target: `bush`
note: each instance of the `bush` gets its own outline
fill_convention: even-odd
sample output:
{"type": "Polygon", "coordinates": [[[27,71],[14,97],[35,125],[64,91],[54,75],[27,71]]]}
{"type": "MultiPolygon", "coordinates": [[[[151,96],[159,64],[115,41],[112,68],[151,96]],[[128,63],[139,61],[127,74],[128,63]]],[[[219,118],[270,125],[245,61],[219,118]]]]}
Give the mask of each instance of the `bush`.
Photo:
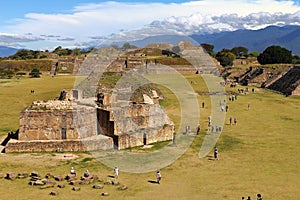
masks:
{"type": "Polygon", "coordinates": [[[29,74],[31,78],[40,78],[41,73],[40,72],[37,68],[33,68],[31,72],[29,74]]]}
{"type": "Polygon", "coordinates": [[[273,64],[288,63],[292,63],[292,55],[291,51],[279,46],[271,46],[266,49],[265,49],[263,53],[260,54],[257,58],[258,62],[261,64],[273,64]]]}

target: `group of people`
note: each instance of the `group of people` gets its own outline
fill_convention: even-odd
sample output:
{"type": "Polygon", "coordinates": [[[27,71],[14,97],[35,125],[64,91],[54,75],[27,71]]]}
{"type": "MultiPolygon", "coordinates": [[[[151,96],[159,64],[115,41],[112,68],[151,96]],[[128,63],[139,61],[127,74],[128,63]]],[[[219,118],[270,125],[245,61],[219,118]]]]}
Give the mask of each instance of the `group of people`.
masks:
{"type": "MultiPolygon", "coordinates": [[[[156,179],[158,184],[160,184],[162,176],[159,170],[157,171],[156,172],[156,179]]],[[[119,174],[119,171],[118,167],[114,167],[114,178],[118,178],[119,174]]],[[[84,178],[88,178],[90,175],[89,170],[86,170],[83,175],[84,178]]],[[[71,167],[70,172],[70,174],[72,174],[76,176],[76,172],[74,168],[75,167],[71,167]]]]}
{"type": "Polygon", "coordinates": [[[215,126],[212,125],[212,118],[210,115],[208,118],[208,131],[212,132],[213,134],[214,130],[217,134],[218,133],[222,131],[222,127],[217,125],[215,126]]]}
{"type": "Polygon", "coordinates": [[[237,119],[235,116],[234,118],[230,117],[229,120],[229,124],[232,125],[232,124],[237,125],[237,119]]]}
{"type": "MultiPolygon", "coordinates": [[[[119,171],[118,167],[115,167],[114,170],[114,177],[117,178],[118,178],[119,172],[119,171]]],[[[83,175],[84,178],[87,178],[91,175],[90,174],[89,170],[86,170],[83,175]]],[[[76,176],[76,172],[73,166],[72,168],[71,166],[70,173],[71,174],[76,176]]]]}
{"type": "MultiPolygon", "coordinates": [[[[257,200],[262,200],[262,196],[259,192],[257,195],[257,200]]],[[[246,200],[251,200],[251,197],[249,195],[248,198],[246,200]]],[[[246,197],[242,197],[242,200],[245,200],[245,198],[246,197]]]]}

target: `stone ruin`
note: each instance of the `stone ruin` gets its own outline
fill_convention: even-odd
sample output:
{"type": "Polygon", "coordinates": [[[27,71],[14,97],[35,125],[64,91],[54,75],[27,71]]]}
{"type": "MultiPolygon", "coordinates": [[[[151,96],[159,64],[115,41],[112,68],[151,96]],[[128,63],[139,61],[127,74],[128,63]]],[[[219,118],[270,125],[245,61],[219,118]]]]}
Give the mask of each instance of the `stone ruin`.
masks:
{"type": "Polygon", "coordinates": [[[281,70],[274,68],[259,66],[261,67],[251,67],[245,72],[240,72],[235,74],[233,71],[231,75],[227,76],[223,74],[224,78],[233,78],[242,85],[247,86],[252,86],[254,85],[262,88],[266,88],[280,93],[287,96],[300,96],[300,66],[293,66],[285,67],[281,70]]]}
{"type": "Polygon", "coordinates": [[[32,102],[32,105],[24,109],[20,114],[20,123],[17,138],[9,140],[5,147],[5,152],[42,152],[83,151],[87,151],[101,149],[113,149],[113,142],[112,138],[99,134],[97,118],[97,110],[93,104],[84,104],[80,102],[81,96],[80,91],[76,90],[64,90],[58,99],[46,101],[47,102],[39,101],[32,102]]]}
{"type": "Polygon", "coordinates": [[[74,90],[63,90],[59,98],[47,101],[36,101],[30,106],[21,111],[19,128],[17,138],[9,140],[5,147],[5,152],[52,152],[75,151],[87,151],[113,149],[113,148],[122,149],[130,147],[139,146],[161,141],[172,140],[174,131],[174,124],[161,109],[158,103],[158,94],[153,90],[154,97],[150,97],[144,95],[145,99],[144,103],[138,104],[131,103],[130,105],[116,109],[111,109],[110,102],[113,97],[107,94],[103,96],[97,95],[98,98],[84,99],[81,91],[73,89],[74,90]],[[112,114],[112,110],[118,115],[112,114]],[[104,109],[103,105],[106,105],[104,109]]]}

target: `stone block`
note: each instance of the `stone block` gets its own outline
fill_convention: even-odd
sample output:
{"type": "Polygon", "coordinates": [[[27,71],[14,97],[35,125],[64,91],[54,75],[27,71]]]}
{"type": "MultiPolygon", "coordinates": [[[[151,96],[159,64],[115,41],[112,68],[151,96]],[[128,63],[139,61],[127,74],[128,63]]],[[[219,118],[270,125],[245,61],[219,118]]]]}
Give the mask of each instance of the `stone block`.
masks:
{"type": "Polygon", "coordinates": [[[80,189],[80,187],[73,187],[72,190],[75,191],[79,191],[80,189]]]}
{"type": "Polygon", "coordinates": [[[64,177],[60,175],[56,176],[54,176],[54,179],[57,181],[63,181],[64,179],[64,177]]]}
{"type": "Polygon", "coordinates": [[[34,171],[30,173],[32,174],[29,176],[34,177],[39,177],[39,173],[34,171]]]}
{"type": "Polygon", "coordinates": [[[118,187],[118,190],[126,190],[127,188],[127,186],[126,185],[122,185],[118,187]]]}
{"type": "Polygon", "coordinates": [[[92,188],[97,189],[102,189],[104,186],[100,184],[97,184],[92,186],[94,187],[92,188]]]}
{"type": "Polygon", "coordinates": [[[58,184],[57,186],[60,188],[64,188],[66,186],[63,184],[58,184]]]}
{"type": "Polygon", "coordinates": [[[58,190],[55,189],[53,190],[48,194],[50,195],[57,196],[58,194],[58,190]]]}
{"type": "Polygon", "coordinates": [[[107,192],[102,192],[101,195],[104,196],[109,196],[109,193],[107,192]]]}
{"type": "Polygon", "coordinates": [[[15,172],[9,172],[7,173],[5,178],[11,180],[17,179],[16,178],[17,176],[15,172]]]}

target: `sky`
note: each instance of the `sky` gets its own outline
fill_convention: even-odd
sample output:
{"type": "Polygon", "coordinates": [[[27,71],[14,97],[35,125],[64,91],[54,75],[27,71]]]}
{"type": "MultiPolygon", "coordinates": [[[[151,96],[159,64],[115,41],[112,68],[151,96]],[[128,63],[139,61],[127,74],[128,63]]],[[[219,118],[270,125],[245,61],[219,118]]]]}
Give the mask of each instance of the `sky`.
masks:
{"type": "Polygon", "coordinates": [[[36,0],[11,0],[1,2],[0,13],[0,45],[21,48],[41,50],[51,50],[58,46],[62,46],[65,48],[84,48],[92,46],[96,46],[109,41],[121,41],[141,39],[148,36],[163,34],[175,34],[184,35],[210,33],[222,31],[230,31],[240,29],[256,29],[263,28],[270,25],[300,25],[300,1],[284,0],[279,1],[275,0],[200,0],[196,1],[186,0],[156,0],[152,1],[140,0],[128,1],[124,0],[110,1],[82,0],[50,0],[46,1],[36,0]]]}

